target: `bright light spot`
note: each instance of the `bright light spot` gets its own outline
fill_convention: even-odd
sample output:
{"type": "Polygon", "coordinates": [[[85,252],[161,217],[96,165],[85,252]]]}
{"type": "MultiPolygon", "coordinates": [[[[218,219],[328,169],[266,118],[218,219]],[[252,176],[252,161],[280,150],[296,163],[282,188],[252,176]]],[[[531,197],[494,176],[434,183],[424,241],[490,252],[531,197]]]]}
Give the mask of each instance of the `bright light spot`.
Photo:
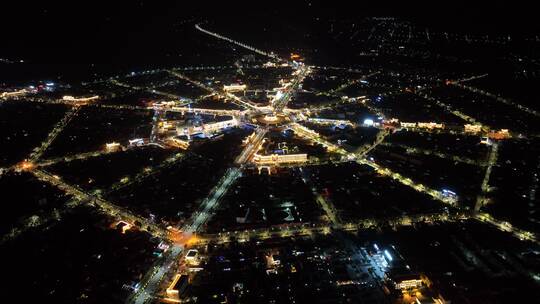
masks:
{"type": "Polygon", "coordinates": [[[386,250],[384,250],[384,253],[386,257],[387,257],[389,261],[392,261],[393,259],[389,252],[386,250]]]}
{"type": "Polygon", "coordinates": [[[373,119],[365,119],[364,121],[364,125],[369,126],[373,126],[374,122],[373,119]]]}

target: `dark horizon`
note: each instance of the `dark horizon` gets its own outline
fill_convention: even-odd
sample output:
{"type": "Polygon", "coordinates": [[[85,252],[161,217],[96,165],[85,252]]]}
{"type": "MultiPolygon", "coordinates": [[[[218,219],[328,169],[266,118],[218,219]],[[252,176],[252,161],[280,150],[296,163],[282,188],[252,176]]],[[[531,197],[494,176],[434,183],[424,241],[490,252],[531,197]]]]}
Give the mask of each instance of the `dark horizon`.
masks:
{"type": "Polygon", "coordinates": [[[180,48],[183,37],[177,33],[179,23],[189,20],[231,22],[237,24],[246,23],[246,32],[258,33],[257,20],[282,18],[288,24],[309,27],[314,18],[318,17],[327,20],[359,20],[365,17],[395,17],[432,29],[457,33],[535,35],[540,27],[532,4],[517,4],[513,1],[498,0],[487,3],[467,3],[470,1],[450,1],[446,3],[436,3],[429,1],[410,3],[390,1],[361,3],[345,1],[337,5],[326,1],[287,1],[267,2],[259,7],[255,2],[239,1],[218,4],[206,2],[193,4],[174,1],[141,1],[134,3],[127,1],[108,3],[97,1],[62,3],[41,2],[37,3],[18,2],[8,9],[0,22],[0,26],[6,30],[2,34],[3,46],[0,50],[0,58],[19,60],[21,59],[36,63],[113,63],[135,61],[153,61],[161,42],[180,48]]]}

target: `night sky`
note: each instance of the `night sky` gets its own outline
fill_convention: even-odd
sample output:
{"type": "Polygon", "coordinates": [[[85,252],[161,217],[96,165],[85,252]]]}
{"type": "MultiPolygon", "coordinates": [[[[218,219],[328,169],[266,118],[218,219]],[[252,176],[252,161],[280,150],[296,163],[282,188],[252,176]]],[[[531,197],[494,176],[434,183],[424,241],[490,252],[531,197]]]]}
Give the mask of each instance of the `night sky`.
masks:
{"type": "Polygon", "coordinates": [[[66,63],[112,62],[150,59],[162,42],[178,39],[179,47],[181,38],[175,35],[175,29],[182,20],[193,18],[197,20],[219,20],[236,23],[253,22],[262,17],[271,17],[277,20],[283,18],[289,24],[302,24],[315,17],[345,19],[353,19],[368,16],[396,16],[411,20],[418,24],[454,32],[509,33],[521,33],[534,32],[539,26],[532,3],[524,4],[514,1],[499,0],[495,1],[453,1],[344,1],[338,6],[335,1],[232,1],[216,3],[212,1],[138,1],[74,1],[65,3],[49,1],[19,1],[4,8],[1,22],[3,45],[0,49],[0,56],[4,58],[23,59],[38,63],[49,62],[66,63]]]}

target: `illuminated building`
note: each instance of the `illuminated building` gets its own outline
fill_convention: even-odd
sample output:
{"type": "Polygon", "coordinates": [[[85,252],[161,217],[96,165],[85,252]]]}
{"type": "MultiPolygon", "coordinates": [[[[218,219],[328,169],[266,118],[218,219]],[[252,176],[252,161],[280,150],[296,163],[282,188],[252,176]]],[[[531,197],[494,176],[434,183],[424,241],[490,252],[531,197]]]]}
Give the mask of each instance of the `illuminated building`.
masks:
{"type": "Polygon", "coordinates": [[[124,221],[119,221],[116,226],[117,229],[121,229],[123,234],[125,234],[127,230],[129,230],[132,226],[132,225],[124,221]]]}
{"type": "Polygon", "coordinates": [[[511,137],[511,136],[508,129],[502,129],[498,131],[493,131],[488,133],[488,136],[490,139],[494,139],[498,140],[503,139],[507,139],[511,137]]]}
{"type": "Polygon", "coordinates": [[[260,156],[262,155],[255,154],[254,159],[253,159],[256,164],[272,164],[295,163],[300,163],[307,162],[307,154],[291,154],[281,155],[275,154],[264,156],[260,156]]]}
{"type": "Polygon", "coordinates": [[[230,85],[225,85],[223,86],[223,90],[230,93],[237,92],[245,91],[247,88],[248,87],[244,84],[240,85],[241,84],[234,84],[230,85]]]}
{"type": "Polygon", "coordinates": [[[472,133],[475,134],[481,132],[482,128],[482,126],[481,125],[465,124],[464,127],[464,131],[468,133],[472,133]]]}
{"type": "Polygon", "coordinates": [[[164,121],[159,123],[159,129],[161,133],[163,133],[168,131],[172,131],[176,129],[176,127],[175,122],[169,121],[164,121]]]}
{"type": "Polygon", "coordinates": [[[444,129],[444,125],[440,123],[428,122],[418,122],[417,124],[418,128],[433,129],[444,129]]]}
{"type": "Polygon", "coordinates": [[[135,139],[129,140],[129,146],[140,146],[144,145],[144,140],[142,138],[139,138],[135,139]]]}
{"type": "Polygon", "coordinates": [[[403,279],[397,282],[396,283],[396,288],[403,290],[418,288],[422,286],[422,280],[419,278],[412,278],[408,279],[403,279]]]}
{"type": "Polygon", "coordinates": [[[303,126],[298,124],[294,124],[293,127],[293,129],[294,131],[300,133],[298,134],[303,134],[308,137],[319,137],[319,135],[318,133],[303,126]]]}
{"type": "Polygon", "coordinates": [[[169,138],[165,138],[164,142],[169,145],[175,147],[180,148],[186,150],[189,146],[190,144],[188,140],[183,140],[177,137],[167,137],[169,138]]]}
{"type": "Polygon", "coordinates": [[[187,253],[185,259],[190,265],[198,265],[199,263],[198,250],[194,249],[190,249],[187,253]]]}
{"type": "Polygon", "coordinates": [[[224,121],[217,122],[204,124],[200,126],[176,126],[177,135],[182,136],[193,136],[191,135],[202,133],[206,135],[210,135],[219,131],[226,128],[234,127],[238,125],[238,121],[234,118],[224,121]]]}
{"type": "Polygon", "coordinates": [[[365,126],[372,126],[374,125],[374,121],[371,119],[365,119],[363,123],[365,126]]]}
{"type": "Polygon", "coordinates": [[[33,162],[25,161],[21,161],[17,166],[18,170],[26,171],[31,170],[35,167],[35,164],[31,163],[33,162]]]}
{"type": "Polygon", "coordinates": [[[68,95],[64,95],[62,99],[66,101],[81,102],[86,102],[99,99],[99,96],[95,95],[95,96],[88,97],[76,98],[72,96],[68,95]]]}
{"type": "Polygon", "coordinates": [[[172,107],[176,105],[176,102],[174,101],[160,101],[162,102],[157,102],[153,105],[156,107],[172,107]]]}
{"type": "Polygon", "coordinates": [[[186,289],[188,285],[189,281],[189,279],[188,275],[180,274],[176,274],[173,280],[166,290],[166,293],[169,299],[179,301],[180,298],[186,289]]]}
{"type": "Polygon", "coordinates": [[[302,60],[301,56],[299,54],[291,53],[290,57],[291,59],[292,60],[297,61],[302,60]]]}
{"type": "Polygon", "coordinates": [[[0,94],[0,98],[5,98],[24,95],[29,92],[25,89],[21,89],[21,90],[9,92],[3,92],[0,94]]]}
{"type": "Polygon", "coordinates": [[[400,122],[400,126],[404,128],[416,128],[417,124],[416,122],[400,122]]]}
{"type": "Polygon", "coordinates": [[[217,122],[208,124],[204,124],[203,129],[205,133],[213,133],[225,128],[234,127],[238,125],[238,121],[234,118],[232,118],[232,119],[220,122],[217,122]]]}
{"type": "Polygon", "coordinates": [[[487,137],[482,137],[480,143],[487,145],[491,145],[492,144],[490,138],[486,136],[487,137]]]}
{"type": "Polygon", "coordinates": [[[428,129],[432,130],[433,129],[444,129],[444,124],[432,122],[400,122],[400,126],[404,128],[413,128],[428,129]]]}
{"type": "Polygon", "coordinates": [[[106,146],[106,151],[111,152],[117,151],[121,149],[121,148],[120,144],[116,142],[111,142],[113,143],[107,143],[106,146]]]}
{"type": "Polygon", "coordinates": [[[324,125],[353,125],[350,121],[344,120],[331,119],[321,118],[308,118],[307,120],[308,122],[312,122],[324,125]]]}

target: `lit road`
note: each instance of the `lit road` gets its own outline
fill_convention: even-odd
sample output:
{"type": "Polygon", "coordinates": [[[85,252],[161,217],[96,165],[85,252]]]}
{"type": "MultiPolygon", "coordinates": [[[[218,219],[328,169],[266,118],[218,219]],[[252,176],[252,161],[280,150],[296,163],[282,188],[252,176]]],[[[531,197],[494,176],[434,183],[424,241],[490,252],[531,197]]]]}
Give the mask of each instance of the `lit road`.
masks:
{"type": "Polygon", "coordinates": [[[226,193],[228,189],[233,183],[237,178],[241,176],[241,172],[239,168],[229,168],[225,174],[216,186],[211,192],[209,196],[204,200],[199,209],[201,211],[195,212],[192,222],[185,226],[180,230],[186,233],[193,233],[198,231],[202,226],[209,218],[212,214],[212,210],[216,207],[218,202],[222,196],[226,193]]]}
{"type": "Polygon", "coordinates": [[[456,155],[452,155],[436,151],[418,148],[419,147],[413,147],[405,145],[393,143],[382,143],[381,146],[398,147],[404,149],[407,154],[416,154],[431,155],[436,156],[440,158],[447,159],[452,161],[466,164],[471,165],[480,166],[482,167],[487,165],[483,161],[471,159],[466,157],[456,155]]]}
{"type": "Polygon", "coordinates": [[[170,167],[180,162],[185,158],[186,154],[180,153],[176,153],[162,162],[158,165],[150,168],[145,168],[143,169],[133,177],[126,181],[122,180],[110,186],[108,190],[104,193],[109,194],[119,190],[127,187],[134,184],[138,183],[147,178],[153,176],[158,173],[165,169],[170,167]]]}
{"type": "Polygon", "coordinates": [[[479,212],[481,208],[485,203],[486,199],[486,195],[489,191],[489,182],[492,170],[492,167],[496,164],[498,156],[498,143],[493,141],[489,155],[488,163],[483,180],[481,186],[481,192],[478,196],[475,205],[475,209],[474,207],[475,212],[479,212]]]}
{"type": "Polygon", "coordinates": [[[274,112],[279,113],[283,112],[283,110],[287,105],[298,89],[300,88],[303,81],[307,75],[311,72],[310,68],[302,64],[298,66],[298,67],[294,73],[296,77],[292,80],[292,84],[287,88],[283,92],[281,97],[277,98],[272,101],[272,105],[274,112]]]}
{"type": "Polygon", "coordinates": [[[516,103],[509,99],[505,98],[493,93],[488,92],[484,90],[469,86],[462,84],[463,80],[458,82],[451,82],[451,84],[462,89],[467,90],[471,92],[486,96],[504,104],[509,106],[514,107],[522,111],[540,118],[540,112],[517,103],[516,103]]]}
{"type": "Polygon", "coordinates": [[[344,160],[354,160],[361,164],[365,164],[375,169],[379,174],[391,177],[395,180],[420,192],[427,194],[436,199],[446,204],[455,205],[457,204],[457,198],[445,196],[442,192],[430,188],[424,185],[416,183],[411,179],[405,177],[398,173],[394,172],[387,168],[385,168],[374,162],[365,158],[366,153],[370,151],[379,144],[383,142],[384,138],[388,135],[388,131],[384,130],[379,133],[375,142],[371,145],[363,148],[356,153],[351,153],[321,137],[318,133],[308,128],[297,123],[292,123],[288,125],[295,131],[298,136],[304,137],[312,140],[324,146],[330,151],[342,154],[344,160]]]}
{"type": "Polygon", "coordinates": [[[331,119],[321,118],[307,118],[306,120],[307,122],[325,126],[330,126],[347,125],[352,127],[356,127],[358,125],[348,120],[331,119]]]}
{"type": "Polygon", "coordinates": [[[341,154],[348,155],[349,153],[339,146],[327,140],[322,137],[316,132],[304,126],[297,123],[292,123],[288,125],[292,130],[294,130],[296,135],[309,139],[325,147],[332,152],[337,152],[341,154]]]}
{"type": "Polygon", "coordinates": [[[177,95],[157,90],[154,88],[142,87],[130,85],[119,81],[115,79],[111,79],[110,82],[111,83],[118,86],[130,89],[140,91],[146,91],[154,94],[163,96],[176,100],[180,99],[183,97],[177,95]]]}
{"type": "Polygon", "coordinates": [[[380,144],[384,141],[384,140],[390,133],[388,130],[384,129],[379,131],[374,142],[370,145],[366,145],[361,147],[356,151],[355,152],[357,158],[363,158],[380,144]]]}
{"type": "Polygon", "coordinates": [[[191,79],[185,75],[173,70],[168,70],[169,73],[174,76],[189,82],[204,90],[226,99],[232,100],[234,103],[243,108],[255,109],[259,108],[258,106],[240,98],[233,94],[225,92],[219,91],[213,88],[203,84],[199,81],[191,79]]]}
{"type": "Polygon", "coordinates": [[[362,81],[366,81],[369,78],[378,74],[380,74],[380,71],[376,71],[376,72],[371,73],[360,78],[359,79],[351,80],[345,83],[334,89],[327,92],[322,94],[329,95],[334,95],[339,92],[349,87],[359,83],[362,81]]]}
{"type": "Polygon", "coordinates": [[[488,76],[488,74],[482,74],[480,75],[476,75],[460,79],[453,81],[449,82],[452,84],[461,83],[466,82],[483,78],[488,76]]]}
{"type": "MultiPolygon", "coordinates": [[[[183,235],[188,236],[197,232],[212,215],[212,211],[217,205],[221,197],[226,193],[228,189],[241,174],[240,168],[230,168],[211,191],[201,204],[198,211],[194,213],[189,221],[184,226],[179,229],[183,235]]],[[[129,299],[129,303],[137,303],[142,304],[149,300],[157,291],[164,277],[169,271],[173,267],[178,263],[183,250],[183,244],[176,244],[171,251],[164,262],[156,268],[151,268],[151,273],[146,275],[142,281],[140,290],[129,299]]]]}
{"type": "Polygon", "coordinates": [[[145,277],[141,282],[143,282],[138,291],[133,294],[130,298],[129,297],[127,303],[143,304],[153,299],[156,292],[168,270],[175,266],[177,260],[183,249],[182,247],[177,245],[173,245],[168,252],[165,258],[159,265],[155,266],[151,269],[151,272],[147,273],[145,277]]]}
{"type": "Polygon", "coordinates": [[[235,163],[240,165],[245,163],[250,160],[253,156],[260,148],[265,135],[269,130],[266,128],[259,127],[255,132],[252,138],[248,142],[246,146],[242,151],[235,161],[235,163]]]}
{"type": "Polygon", "coordinates": [[[378,218],[368,218],[352,223],[341,223],[335,226],[327,225],[300,224],[298,223],[286,225],[278,225],[265,228],[244,230],[231,231],[212,234],[199,234],[197,240],[197,244],[206,244],[210,242],[214,242],[220,244],[235,241],[241,242],[261,240],[285,238],[293,236],[306,236],[325,235],[335,231],[355,231],[368,230],[385,225],[390,225],[395,228],[405,226],[411,226],[418,223],[429,224],[435,224],[447,222],[453,222],[465,220],[471,217],[464,213],[449,214],[445,213],[434,213],[432,214],[424,214],[408,215],[382,219],[378,218]]]}
{"type": "Polygon", "coordinates": [[[341,222],[338,216],[337,211],[333,203],[328,199],[321,195],[311,181],[309,172],[309,168],[304,167],[299,169],[302,175],[302,179],[305,184],[311,189],[314,196],[317,202],[321,206],[323,210],[326,214],[331,223],[334,228],[341,228],[341,222]]]}
{"type": "Polygon", "coordinates": [[[164,116],[164,111],[156,107],[155,109],[154,107],[154,114],[152,120],[152,126],[150,138],[150,142],[154,143],[158,140],[159,124],[160,122],[164,116]]]}
{"type": "Polygon", "coordinates": [[[98,205],[102,210],[114,218],[120,218],[123,220],[131,223],[140,222],[142,225],[141,229],[147,231],[151,234],[157,237],[162,238],[167,236],[167,232],[152,222],[144,218],[134,214],[126,209],[113,204],[101,198],[92,195],[88,193],[76,186],[71,185],[65,182],[59,176],[52,175],[45,171],[37,169],[29,171],[40,180],[52,185],[58,188],[68,194],[72,195],[76,199],[80,201],[98,205]]]}
{"type": "Polygon", "coordinates": [[[68,111],[67,111],[61,121],[57,123],[53,129],[48,135],[45,141],[41,143],[40,147],[35,148],[29,157],[30,162],[34,162],[40,158],[48,147],[49,147],[52,142],[64,128],[78,112],[80,108],[79,106],[75,106],[68,111]]]}
{"type": "Polygon", "coordinates": [[[449,105],[438,100],[426,94],[421,94],[418,90],[416,94],[417,95],[429,101],[438,106],[457,117],[458,117],[472,124],[483,125],[479,122],[474,118],[460,111],[454,109],[449,105]]]}
{"type": "Polygon", "coordinates": [[[43,167],[52,165],[57,163],[64,162],[69,162],[77,160],[82,160],[90,158],[102,156],[111,153],[113,153],[104,149],[102,150],[94,151],[75,154],[66,156],[40,160],[35,165],[39,167],[43,167]]]}
{"type": "Polygon", "coordinates": [[[417,183],[411,179],[404,176],[387,168],[381,166],[372,161],[365,159],[360,159],[356,162],[367,165],[371,167],[376,170],[379,174],[390,177],[404,185],[408,186],[420,192],[424,193],[441,202],[454,206],[457,204],[457,198],[450,197],[446,196],[440,191],[432,189],[422,184],[417,183]]]}
{"type": "Polygon", "coordinates": [[[490,224],[502,231],[510,233],[517,238],[521,240],[525,240],[533,242],[537,244],[540,244],[538,237],[535,233],[528,231],[523,230],[513,226],[509,223],[505,221],[501,221],[494,218],[490,215],[486,213],[479,213],[474,217],[479,221],[490,224]]]}

